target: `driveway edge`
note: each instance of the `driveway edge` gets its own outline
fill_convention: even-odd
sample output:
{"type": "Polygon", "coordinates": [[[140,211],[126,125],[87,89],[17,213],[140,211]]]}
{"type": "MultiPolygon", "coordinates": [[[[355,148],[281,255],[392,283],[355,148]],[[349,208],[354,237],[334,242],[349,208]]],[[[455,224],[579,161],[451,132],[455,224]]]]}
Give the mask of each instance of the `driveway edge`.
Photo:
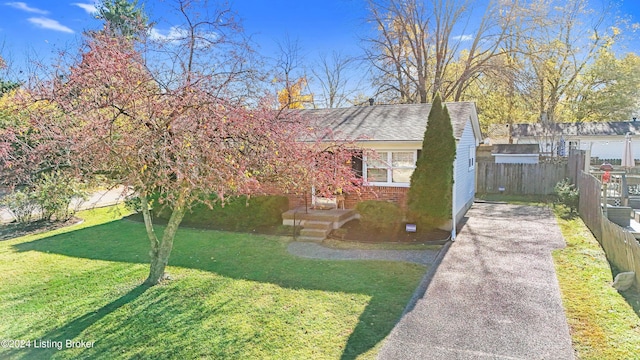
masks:
{"type": "Polygon", "coordinates": [[[425,274],[421,280],[419,284],[406,306],[402,314],[396,323],[396,324],[408,313],[412,311],[418,301],[423,297],[433,278],[440,264],[444,258],[447,253],[453,242],[454,241],[448,240],[439,251],[429,269],[425,274]]]}

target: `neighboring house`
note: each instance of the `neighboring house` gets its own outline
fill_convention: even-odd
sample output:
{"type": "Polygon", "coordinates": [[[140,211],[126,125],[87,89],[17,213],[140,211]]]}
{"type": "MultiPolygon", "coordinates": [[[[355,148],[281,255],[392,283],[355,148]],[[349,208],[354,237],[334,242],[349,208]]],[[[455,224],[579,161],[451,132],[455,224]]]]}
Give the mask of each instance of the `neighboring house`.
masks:
{"type": "Polygon", "coordinates": [[[515,124],[511,126],[511,136],[515,144],[538,144],[543,155],[568,155],[570,149],[586,150],[591,148],[591,157],[596,157],[600,159],[621,159],[623,152],[623,147],[626,133],[630,133],[633,140],[633,153],[636,157],[640,156],[640,121],[627,121],[623,122],[607,122],[561,123],[544,126],[540,123],[532,124],[515,124]]]}
{"type": "MultiPolygon", "coordinates": [[[[394,201],[402,207],[406,206],[406,197],[411,175],[414,169],[422,144],[431,104],[399,104],[397,105],[378,105],[333,109],[301,110],[301,114],[309,119],[320,127],[333,129],[335,136],[347,139],[356,139],[357,145],[364,149],[374,149],[377,155],[377,159],[368,159],[366,153],[362,156],[355,156],[352,162],[353,167],[364,179],[366,184],[360,194],[346,194],[344,204],[348,208],[353,208],[359,201],[371,199],[394,201]]],[[[449,112],[457,145],[454,173],[454,198],[457,221],[461,219],[473,202],[475,194],[475,170],[476,148],[482,140],[475,103],[469,102],[445,103],[449,112]]]]}
{"type": "Polygon", "coordinates": [[[536,144],[497,144],[493,146],[492,155],[494,159],[495,163],[522,164],[538,164],[540,155],[539,152],[539,146],[536,144]]]}

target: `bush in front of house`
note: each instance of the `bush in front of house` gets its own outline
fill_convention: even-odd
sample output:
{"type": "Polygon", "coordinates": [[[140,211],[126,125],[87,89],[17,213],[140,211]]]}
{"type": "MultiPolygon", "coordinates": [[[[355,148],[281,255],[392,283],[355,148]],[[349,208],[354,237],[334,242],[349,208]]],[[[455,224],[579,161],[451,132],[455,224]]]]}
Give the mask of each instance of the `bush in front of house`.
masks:
{"type": "Polygon", "coordinates": [[[555,193],[558,197],[558,201],[568,207],[572,213],[577,211],[579,204],[579,190],[575,186],[569,179],[564,179],[556,184],[554,188],[555,193]]]}
{"type": "Polygon", "coordinates": [[[403,212],[397,204],[391,202],[374,200],[365,201],[359,202],[356,207],[357,212],[360,214],[360,221],[363,226],[385,233],[390,233],[398,229],[403,219],[403,212]]]}
{"type": "Polygon", "coordinates": [[[409,219],[424,229],[433,229],[445,224],[451,217],[452,207],[453,167],[456,151],[456,145],[450,118],[447,108],[442,103],[438,94],[433,102],[429,115],[421,152],[416,164],[416,168],[411,177],[409,190],[407,195],[408,215],[409,219]]]}
{"type": "MultiPolygon", "coordinates": [[[[282,213],[288,210],[288,198],[284,196],[254,196],[249,198],[245,196],[231,198],[225,199],[224,207],[217,201],[213,208],[201,203],[194,205],[185,215],[183,219],[183,224],[193,226],[237,231],[242,230],[250,230],[265,226],[276,226],[282,223],[282,213]]],[[[153,199],[154,209],[154,215],[167,220],[171,214],[169,210],[160,206],[157,199],[153,199]]],[[[215,199],[215,194],[211,196],[215,199]]]]}

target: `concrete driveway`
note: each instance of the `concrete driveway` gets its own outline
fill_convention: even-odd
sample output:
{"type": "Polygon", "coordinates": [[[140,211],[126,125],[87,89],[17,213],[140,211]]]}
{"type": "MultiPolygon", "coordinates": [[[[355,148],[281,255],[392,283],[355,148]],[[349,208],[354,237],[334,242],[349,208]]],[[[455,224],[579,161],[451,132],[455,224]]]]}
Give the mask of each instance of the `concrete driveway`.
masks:
{"type": "Polygon", "coordinates": [[[566,246],[550,209],[536,207],[485,203],[475,203],[468,214],[468,220],[434,272],[425,276],[422,293],[417,294],[417,298],[387,338],[379,354],[378,359],[569,359],[574,358],[569,331],[560,296],[559,288],[550,251],[566,246]]]}

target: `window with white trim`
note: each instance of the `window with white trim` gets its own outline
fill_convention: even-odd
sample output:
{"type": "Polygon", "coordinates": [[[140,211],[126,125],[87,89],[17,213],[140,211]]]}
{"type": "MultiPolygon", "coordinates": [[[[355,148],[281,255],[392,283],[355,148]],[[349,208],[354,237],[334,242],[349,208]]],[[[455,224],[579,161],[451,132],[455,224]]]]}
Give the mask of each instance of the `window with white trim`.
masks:
{"type": "Polygon", "coordinates": [[[378,151],[375,155],[369,156],[365,162],[365,174],[368,183],[375,185],[400,186],[409,186],[411,176],[416,166],[417,155],[415,150],[408,151],[378,151]]]}

